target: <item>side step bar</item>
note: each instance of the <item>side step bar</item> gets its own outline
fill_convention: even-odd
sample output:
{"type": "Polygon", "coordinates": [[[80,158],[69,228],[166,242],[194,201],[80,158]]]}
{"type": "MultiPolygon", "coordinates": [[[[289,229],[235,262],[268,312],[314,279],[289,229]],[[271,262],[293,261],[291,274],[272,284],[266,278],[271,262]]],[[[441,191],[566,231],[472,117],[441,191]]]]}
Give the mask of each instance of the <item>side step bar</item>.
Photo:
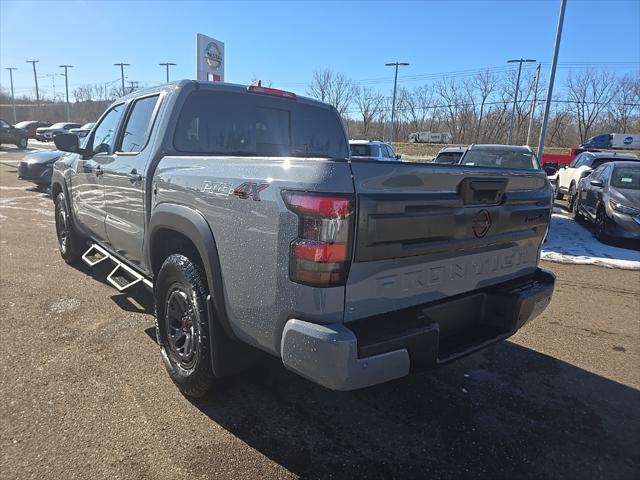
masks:
{"type": "Polygon", "coordinates": [[[102,247],[93,243],[83,255],[82,259],[88,266],[92,267],[108,259],[109,259],[116,265],[107,277],[107,281],[119,291],[121,292],[134,285],[141,282],[146,286],[153,290],[153,283],[135,270],[112,255],[102,247]]]}

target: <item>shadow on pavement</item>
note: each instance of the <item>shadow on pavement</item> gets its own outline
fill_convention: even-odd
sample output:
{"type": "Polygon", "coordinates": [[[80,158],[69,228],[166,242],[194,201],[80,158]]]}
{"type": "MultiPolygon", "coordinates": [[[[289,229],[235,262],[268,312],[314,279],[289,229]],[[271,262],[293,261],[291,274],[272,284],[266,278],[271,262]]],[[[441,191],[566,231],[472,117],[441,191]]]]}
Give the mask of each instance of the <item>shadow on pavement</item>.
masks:
{"type": "MultiPolygon", "coordinates": [[[[260,368],[226,382],[206,400],[192,402],[209,418],[255,449],[295,474],[305,478],[329,477],[334,478],[512,478],[632,478],[640,471],[638,406],[640,402],[640,393],[636,390],[510,342],[504,342],[485,351],[439,369],[356,392],[331,392],[287,371],[277,359],[270,359],[260,368]]],[[[219,445],[194,452],[189,465],[202,465],[203,475],[209,463],[215,462],[219,445]]]]}

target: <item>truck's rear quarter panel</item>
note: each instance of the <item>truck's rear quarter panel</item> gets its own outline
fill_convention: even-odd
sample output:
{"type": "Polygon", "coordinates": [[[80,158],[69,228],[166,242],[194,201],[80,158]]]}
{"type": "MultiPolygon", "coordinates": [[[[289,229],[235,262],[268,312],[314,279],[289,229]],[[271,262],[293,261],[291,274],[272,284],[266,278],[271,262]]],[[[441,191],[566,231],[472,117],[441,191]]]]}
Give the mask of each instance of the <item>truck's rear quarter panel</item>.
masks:
{"type": "Polygon", "coordinates": [[[349,164],[345,161],[331,161],[319,159],[179,156],[163,158],[156,169],[154,184],[157,193],[154,198],[154,205],[165,202],[183,204],[198,209],[210,225],[218,250],[228,316],[234,332],[240,339],[278,355],[280,354],[280,335],[287,320],[291,318],[303,318],[320,323],[342,322],[344,306],[344,287],[318,288],[292,283],[289,279],[289,245],[298,236],[298,217],[285,207],[281,193],[282,189],[335,193],[353,193],[353,186],[349,164]],[[267,186],[258,193],[259,201],[251,195],[244,199],[232,192],[244,184],[251,191],[247,183],[267,186]]]}

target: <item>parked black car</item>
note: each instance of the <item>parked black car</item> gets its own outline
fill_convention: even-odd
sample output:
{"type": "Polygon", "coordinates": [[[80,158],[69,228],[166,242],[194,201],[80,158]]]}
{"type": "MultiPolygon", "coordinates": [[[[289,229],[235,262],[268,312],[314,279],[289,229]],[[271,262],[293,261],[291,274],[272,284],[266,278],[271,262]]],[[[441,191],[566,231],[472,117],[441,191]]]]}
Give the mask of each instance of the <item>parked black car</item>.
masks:
{"type": "Polygon", "coordinates": [[[640,162],[628,161],[607,162],[597,168],[589,175],[581,179],[578,185],[576,198],[574,206],[574,216],[577,221],[587,220],[594,223],[596,236],[600,241],[605,241],[611,237],[623,238],[640,240],[640,162]]]}
{"type": "Polygon", "coordinates": [[[12,144],[16,145],[19,149],[23,150],[27,148],[28,142],[27,132],[25,130],[16,127],[8,122],[4,120],[0,119],[0,144],[12,144]]]}
{"type": "Polygon", "coordinates": [[[41,188],[50,187],[53,168],[53,164],[60,158],[63,152],[56,150],[36,150],[26,155],[21,161],[18,167],[18,178],[33,182],[41,188]]]}

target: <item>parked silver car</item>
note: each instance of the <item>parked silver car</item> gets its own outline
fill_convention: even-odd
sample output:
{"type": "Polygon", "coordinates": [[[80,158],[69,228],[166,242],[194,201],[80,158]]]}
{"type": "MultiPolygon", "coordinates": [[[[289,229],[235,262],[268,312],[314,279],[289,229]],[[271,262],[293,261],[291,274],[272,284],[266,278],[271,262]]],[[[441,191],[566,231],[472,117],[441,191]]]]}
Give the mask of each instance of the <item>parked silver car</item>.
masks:
{"type": "Polygon", "coordinates": [[[433,159],[433,163],[446,164],[457,164],[464,153],[467,149],[467,147],[444,147],[438,152],[437,156],[433,159]]]}
{"type": "Polygon", "coordinates": [[[349,144],[351,151],[351,158],[354,160],[368,160],[391,161],[397,161],[401,159],[401,155],[395,153],[392,147],[387,143],[381,141],[365,140],[350,140],[349,144]]]}

